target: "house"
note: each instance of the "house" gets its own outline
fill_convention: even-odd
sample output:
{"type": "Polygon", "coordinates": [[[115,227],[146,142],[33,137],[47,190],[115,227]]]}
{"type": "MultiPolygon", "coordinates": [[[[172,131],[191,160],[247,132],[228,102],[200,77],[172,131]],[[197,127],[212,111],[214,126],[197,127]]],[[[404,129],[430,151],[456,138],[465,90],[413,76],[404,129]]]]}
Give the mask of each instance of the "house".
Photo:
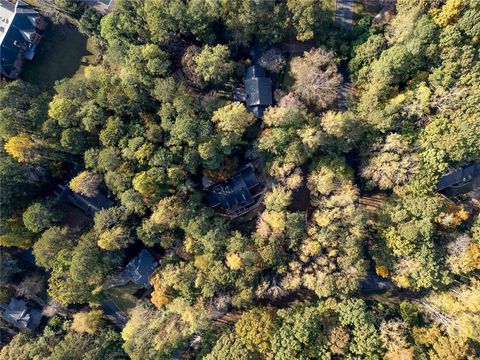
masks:
{"type": "Polygon", "coordinates": [[[443,192],[450,195],[455,195],[468,192],[480,187],[480,163],[474,163],[456,170],[448,174],[441,177],[437,184],[436,191],[443,192]]]}
{"type": "Polygon", "coordinates": [[[258,118],[262,118],[264,112],[267,107],[273,104],[272,91],[272,83],[271,79],[267,77],[263,68],[258,65],[252,65],[246,69],[245,77],[244,80],[246,97],[245,101],[248,109],[258,118]]]}
{"type": "Polygon", "coordinates": [[[30,309],[28,308],[25,300],[15,298],[11,298],[10,303],[8,304],[0,304],[0,308],[4,310],[2,315],[4,319],[18,328],[33,331],[37,328],[40,323],[42,316],[40,311],[35,309],[30,309]]]}
{"type": "Polygon", "coordinates": [[[32,60],[41,37],[39,32],[45,28],[46,24],[42,16],[35,10],[27,4],[19,0],[16,4],[12,3],[7,0],[0,0],[0,74],[6,77],[14,79],[18,77],[22,69],[24,59],[32,60]]]}
{"type": "Polygon", "coordinates": [[[128,320],[128,315],[129,309],[133,308],[138,301],[138,296],[143,297],[147,292],[143,290],[152,288],[150,280],[155,270],[159,265],[159,263],[149,250],[143,249],[132,259],[128,263],[120,273],[115,273],[106,280],[103,285],[106,290],[107,297],[102,303],[102,308],[107,318],[116,326],[120,329],[124,328],[128,320]],[[118,302],[118,295],[113,295],[121,292],[122,302],[118,302]],[[130,283],[140,286],[127,286],[130,283]],[[117,290],[112,290],[115,288],[120,288],[117,290]]]}
{"type": "Polygon", "coordinates": [[[149,251],[144,249],[139,252],[139,254],[135,257],[127,264],[120,276],[128,282],[130,281],[134,283],[142,286],[147,289],[151,288],[150,279],[155,270],[159,264],[149,251]]]}
{"type": "Polygon", "coordinates": [[[151,288],[150,279],[155,270],[159,265],[159,263],[153,255],[147,250],[143,249],[125,266],[122,272],[111,277],[105,281],[104,286],[106,288],[122,287],[131,282],[135,284],[140,285],[144,288],[149,289],[151,288]]]}
{"type": "Polygon", "coordinates": [[[54,191],[54,193],[57,197],[58,200],[64,200],[69,202],[79,208],[86,213],[91,216],[95,215],[95,213],[103,209],[110,208],[113,204],[113,202],[100,192],[96,195],[92,197],[89,197],[76,193],[69,188],[67,184],[63,185],[58,185],[58,190],[54,191]]]}
{"type": "Polygon", "coordinates": [[[207,186],[204,190],[206,197],[213,208],[219,208],[231,218],[236,218],[245,214],[259,204],[261,197],[265,190],[258,180],[255,174],[253,165],[248,164],[242,168],[231,178],[222,182],[207,186]]]}
{"type": "Polygon", "coordinates": [[[246,104],[249,111],[253,113],[255,117],[262,118],[264,112],[267,107],[273,104],[272,89],[272,80],[266,76],[265,71],[260,65],[251,65],[246,70],[244,80],[244,89],[236,89],[234,93],[234,97],[236,101],[244,101],[246,104]]]}

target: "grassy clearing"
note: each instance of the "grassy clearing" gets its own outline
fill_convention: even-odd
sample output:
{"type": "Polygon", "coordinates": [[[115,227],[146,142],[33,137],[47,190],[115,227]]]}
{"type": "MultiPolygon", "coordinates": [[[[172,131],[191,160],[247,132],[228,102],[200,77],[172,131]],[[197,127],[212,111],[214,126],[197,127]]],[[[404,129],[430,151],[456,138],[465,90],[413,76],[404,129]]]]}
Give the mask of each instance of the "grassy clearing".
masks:
{"type": "Polygon", "coordinates": [[[88,38],[86,48],[88,55],[83,56],[82,60],[81,65],[76,73],[78,75],[84,75],[84,72],[86,68],[90,65],[94,65],[98,64],[98,55],[94,45],[94,39],[92,38],[88,38]]]}
{"type": "Polygon", "coordinates": [[[133,294],[142,287],[138,285],[131,282],[124,286],[111,288],[107,290],[107,295],[124,313],[128,314],[129,311],[134,308],[137,302],[137,298],[133,294]]]}
{"type": "Polygon", "coordinates": [[[87,48],[87,37],[80,33],[75,27],[66,25],[50,24],[43,34],[37,53],[32,61],[27,61],[22,72],[21,78],[46,90],[51,88],[57,80],[67,77],[71,77],[78,72],[82,72],[84,67],[90,64],[89,61],[93,61],[95,55],[87,48]]]}

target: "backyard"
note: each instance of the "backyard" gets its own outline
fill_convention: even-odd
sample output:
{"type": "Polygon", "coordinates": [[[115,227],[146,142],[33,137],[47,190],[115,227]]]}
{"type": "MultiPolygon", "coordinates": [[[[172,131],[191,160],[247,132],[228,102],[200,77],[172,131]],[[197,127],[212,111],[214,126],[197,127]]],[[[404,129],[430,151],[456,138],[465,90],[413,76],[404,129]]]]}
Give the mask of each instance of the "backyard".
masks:
{"type": "Polygon", "coordinates": [[[87,41],[87,37],[82,34],[74,26],[67,24],[50,24],[43,33],[36,55],[32,61],[26,61],[21,77],[25,80],[38,86],[46,90],[52,87],[56,81],[67,77],[71,77],[77,73],[81,73],[84,67],[93,63],[96,57],[91,49],[87,41]]]}
{"type": "Polygon", "coordinates": [[[142,289],[142,287],[131,282],[126,285],[119,287],[115,287],[111,288],[106,291],[106,295],[126,314],[136,305],[137,299],[134,295],[138,290],[142,289]]]}

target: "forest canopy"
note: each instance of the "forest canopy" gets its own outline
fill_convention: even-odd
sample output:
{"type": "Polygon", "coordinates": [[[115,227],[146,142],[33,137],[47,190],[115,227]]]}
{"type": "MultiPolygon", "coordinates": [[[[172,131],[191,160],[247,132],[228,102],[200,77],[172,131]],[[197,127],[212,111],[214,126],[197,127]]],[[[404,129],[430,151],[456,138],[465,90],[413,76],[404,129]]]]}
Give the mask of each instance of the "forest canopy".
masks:
{"type": "Polygon", "coordinates": [[[29,306],[42,308],[43,320],[36,332],[17,332],[3,319],[0,359],[219,359],[394,359],[456,360],[480,358],[480,170],[473,176],[472,189],[453,195],[438,188],[441,177],[480,162],[480,0],[397,0],[390,21],[374,21],[371,11],[356,17],[351,30],[335,25],[327,1],[298,1],[119,0],[114,9],[103,16],[76,0],[47,0],[57,16],[69,19],[96,44],[99,55],[98,64],[87,67],[82,74],[57,81],[52,88],[41,89],[22,80],[0,82],[0,164],[1,266],[0,303],[8,303],[12,297],[27,299],[29,306]],[[233,220],[212,203],[207,193],[212,184],[230,184],[246,166],[252,166],[261,189],[256,206],[233,220]],[[127,264],[145,248],[156,263],[145,289],[116,286],[127,264]],[[252,100],[246,96],[247,72],[260,70],[254,79],[268,78],[273,98],[259,117],[252,109],[252,100]],[[110,320],[111,302],[126,316],[121,327],[110,320]],[[94,205],[81,208],[78,198],[94,205]]]}

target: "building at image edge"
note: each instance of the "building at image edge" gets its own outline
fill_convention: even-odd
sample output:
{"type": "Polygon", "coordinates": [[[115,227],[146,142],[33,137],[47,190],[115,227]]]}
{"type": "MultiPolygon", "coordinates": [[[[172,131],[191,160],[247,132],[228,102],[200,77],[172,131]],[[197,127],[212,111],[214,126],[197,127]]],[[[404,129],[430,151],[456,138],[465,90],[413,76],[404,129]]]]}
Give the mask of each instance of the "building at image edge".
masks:
{"type": "Polygon", "coordinates": [[[23,65],[25,59],[29,60],[33,59],[36,50],[41,38],[40,31],[44,29],[46,25],[44,18],[35,10],[27,4],[19,0],[16,4],[6,0],[0,0],[0,74],[5,77],[12,79],[16,79],[20,75],[23,65]]]}

